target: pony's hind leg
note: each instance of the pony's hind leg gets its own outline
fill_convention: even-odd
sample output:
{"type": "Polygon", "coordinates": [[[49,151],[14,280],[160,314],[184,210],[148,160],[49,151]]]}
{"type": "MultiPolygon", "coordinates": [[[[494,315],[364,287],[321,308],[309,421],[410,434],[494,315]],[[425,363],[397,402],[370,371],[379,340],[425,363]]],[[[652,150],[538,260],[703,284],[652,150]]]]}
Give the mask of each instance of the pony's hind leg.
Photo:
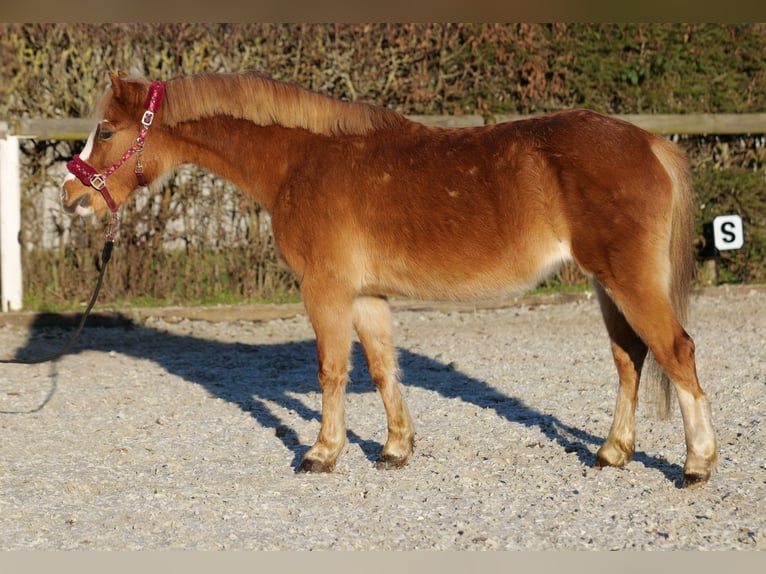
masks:
{"type": "Polygon", "coordinates": [[[594,280],[594,287],[597,294],[603,317],[611,342],[612,351],[619,378],[619,385],[613,421],[608,437],[597,453],[595,466],[600,468],[606,466],[622,467],[630,461],[634,452],[635,440],[634,418],[638,395],[638,390],[642,367],[648,351],[647,346],[638,336],[609,296],[601,284],[594,280]]]}
{"type": "Polygon", "coordinates": [[[304,456],[296,472],[331,472],[346,443],[346,431],[344,414],[345,390],[348,378],[352,328],[351,313],[353,297],[344,293],[342,289],[334,289],[327,285],[303,280],[302,293],[308,316],[316,335],[319,383],[322,393],[322,417],[320,430],[317,440],[304,456]]]}
{"type": "Polygon", "coordinates": [[[717,441],[712,422],[709,402],[699,383],[696,370],[694,342],[678,321],[668,297],[662,288],[650,280],[637,282],[630,287],[612,288],[612,296],[627,320],[635,331],[648,346],[659,365],[675,385],[684,426],[687,456],[684,468],[684,487],[695,487],[708,481],[717,459],[717,441]]]}
{"type": "Polygon", "coordinates": [[[412,420],[399,388],[398,369],[393,342],[390,309],[388,303],[384,298],[374,297],[359,297],[354,301],[353,314],[353,322],[364,351],[370,374],[380,393],[386,412],[388,428],[388,437],[375,466],[380,469],[398,468],[404,466],[412,455],[414,439],[414,428],[412,420]]]}

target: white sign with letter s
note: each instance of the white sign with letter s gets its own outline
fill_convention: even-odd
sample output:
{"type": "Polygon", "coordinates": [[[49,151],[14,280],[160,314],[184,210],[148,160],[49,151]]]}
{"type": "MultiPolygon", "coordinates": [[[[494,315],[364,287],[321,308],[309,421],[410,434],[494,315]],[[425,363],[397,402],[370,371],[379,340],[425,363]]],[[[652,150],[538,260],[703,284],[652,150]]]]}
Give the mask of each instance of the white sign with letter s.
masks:
{"type": "Polygon", "coordinates": [[[738,249],[744,245],[744,234],[742,220],[739,215],[727,215],[714,218],[713,223],[714,239],[715,247],[720,251],[738,249]]]}

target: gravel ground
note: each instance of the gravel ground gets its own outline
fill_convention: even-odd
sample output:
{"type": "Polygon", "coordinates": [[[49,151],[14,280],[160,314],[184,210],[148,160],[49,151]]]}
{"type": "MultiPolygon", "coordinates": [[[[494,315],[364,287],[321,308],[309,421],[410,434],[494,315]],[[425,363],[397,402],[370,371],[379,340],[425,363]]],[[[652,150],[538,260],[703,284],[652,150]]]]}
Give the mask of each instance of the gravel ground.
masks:
{"type": "MultiPolygon", "coordinates": [[[[385,416],[357,344],[347,400],[348,446],[332,475],[297,475],[293,471],[319,431],[321,397],[316,383],[313,335],[304,315],[256,321],[214,310],[207,321],[179,311],[117,322],[120,326],[88,327],[72,353],[52,364],[0,366],[0,549],[336,549],[393,550],[444,549],[577,550],[766,549],[766,434],[762,425],[765,393],[766,292],[754,289],[717,289],[694,297],[689,330],[696,340],[699,376],[711,402],[720,445],[718,470],[707,486],[690,492],[679,488],[685,452],[680,414],[662,422],[638,406],[636,457],[625,469],[592,469],[595,453],[610,428],[617,381],[596,301],[587,297],[560,304],[532,302],[495,308],[399,307],[394,315],[405,393],[417,430],[415,455],[406,469],[378,472],[372,465],[385,439],[385,416]]],[[[4,356],[37,355],[57,349],[70,331],[43,317],[11,322],[0,317],[0,347],[4,356]]]]}

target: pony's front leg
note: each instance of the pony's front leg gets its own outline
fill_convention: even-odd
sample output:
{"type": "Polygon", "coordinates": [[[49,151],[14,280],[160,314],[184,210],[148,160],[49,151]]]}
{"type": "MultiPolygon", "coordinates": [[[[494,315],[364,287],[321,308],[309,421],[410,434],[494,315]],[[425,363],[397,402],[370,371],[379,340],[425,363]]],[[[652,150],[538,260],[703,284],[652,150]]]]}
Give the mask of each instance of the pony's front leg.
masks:
{"type": "Polygon", "coordinates": [[[388,426],[388,437],[375,466],[380,469],[400,468],[407,463],[413,451],[415,431],[412,420],[399,388],[398,369],[393,342],[390,309],[386,299],[379,297],[359,297],[354,301],[353,322],[364,350],[370,374],[380,393],[386,411],[388,426]]]}
{"type": "Polygon", "coordinates": [[[297,472],[331,472],[346,443],[346,432],[344,416],[345,387],[348,379],[352,324],[351,319],[351,308],[353,297],[345,297],[324,285],[316,289],[304,282],[302,289],[305,306],[317,338],[318,377],[322,395],[322,418],[320,432],[315,443],[304,456],[297,472]]]}

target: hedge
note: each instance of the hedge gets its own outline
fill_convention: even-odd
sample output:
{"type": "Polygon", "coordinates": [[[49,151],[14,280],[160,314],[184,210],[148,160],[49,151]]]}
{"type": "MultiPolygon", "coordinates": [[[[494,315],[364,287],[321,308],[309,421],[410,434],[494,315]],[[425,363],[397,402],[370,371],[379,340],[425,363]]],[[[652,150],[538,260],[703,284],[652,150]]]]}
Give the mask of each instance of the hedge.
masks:
{"type": "MultiPolygon", "coordinates": [[[[582,106],[608,113],[741,113],[766,111],[766,25],[762,24],[387,24],[38,24],[0,24],[0,119],[88,116],[106,81],[107,71],[122,70],[160,79],[206,71],[261,70],[278,79],[292,81],[339,98],[382,104],[405,114],[481,114],[489,123],[498,114],[539,113],[582,106]]],[[[105,290],[105,302],[135,303],[142,299],[170,303],[224,300],[240,301],[279,300],[295,297],[295,283],[275,258],[265,213],[230,186],[197,169],[173,180],[155,197],[146,197],[125,207],[121,240],[105,290]],[[216,217],[194,215],[184,206],[210,202],[216,217]],[[189,225],[181,238],[170,223],[179,217],[189,225]],[[173,250],[162,249],[170,241],[183,247],[173,250]],[[218,199],[208,196],[211,189],[220,194],[218,199]]],[[[99,221],[71,221],[62,212],[40,205],[39,193],[54,193],[60,179],[62,162],[81,149],[83,142],[25,141],[23,226],[26,305],[35,308],[51,308],[86,299],[89,286],[82,273],[95,270],[100,240],[99,221]],[[34,238],[43,217],[58,230],[57,249],[43,249],[34,238]]],[[[704,226],[716,215],[734,211],[744,216],[747,248],[720,256],[719,280],[730,282],[763,282],[766,271],[766,175],[764,166],[766,142],[761,134],[735,136],[673,137],[691,156],[697,193],[697,242],[700,266],[710,249],[704,226]]],[[[581,283],[582,277],[568,270],[558,279],[566,283],[581,283]]]]}

